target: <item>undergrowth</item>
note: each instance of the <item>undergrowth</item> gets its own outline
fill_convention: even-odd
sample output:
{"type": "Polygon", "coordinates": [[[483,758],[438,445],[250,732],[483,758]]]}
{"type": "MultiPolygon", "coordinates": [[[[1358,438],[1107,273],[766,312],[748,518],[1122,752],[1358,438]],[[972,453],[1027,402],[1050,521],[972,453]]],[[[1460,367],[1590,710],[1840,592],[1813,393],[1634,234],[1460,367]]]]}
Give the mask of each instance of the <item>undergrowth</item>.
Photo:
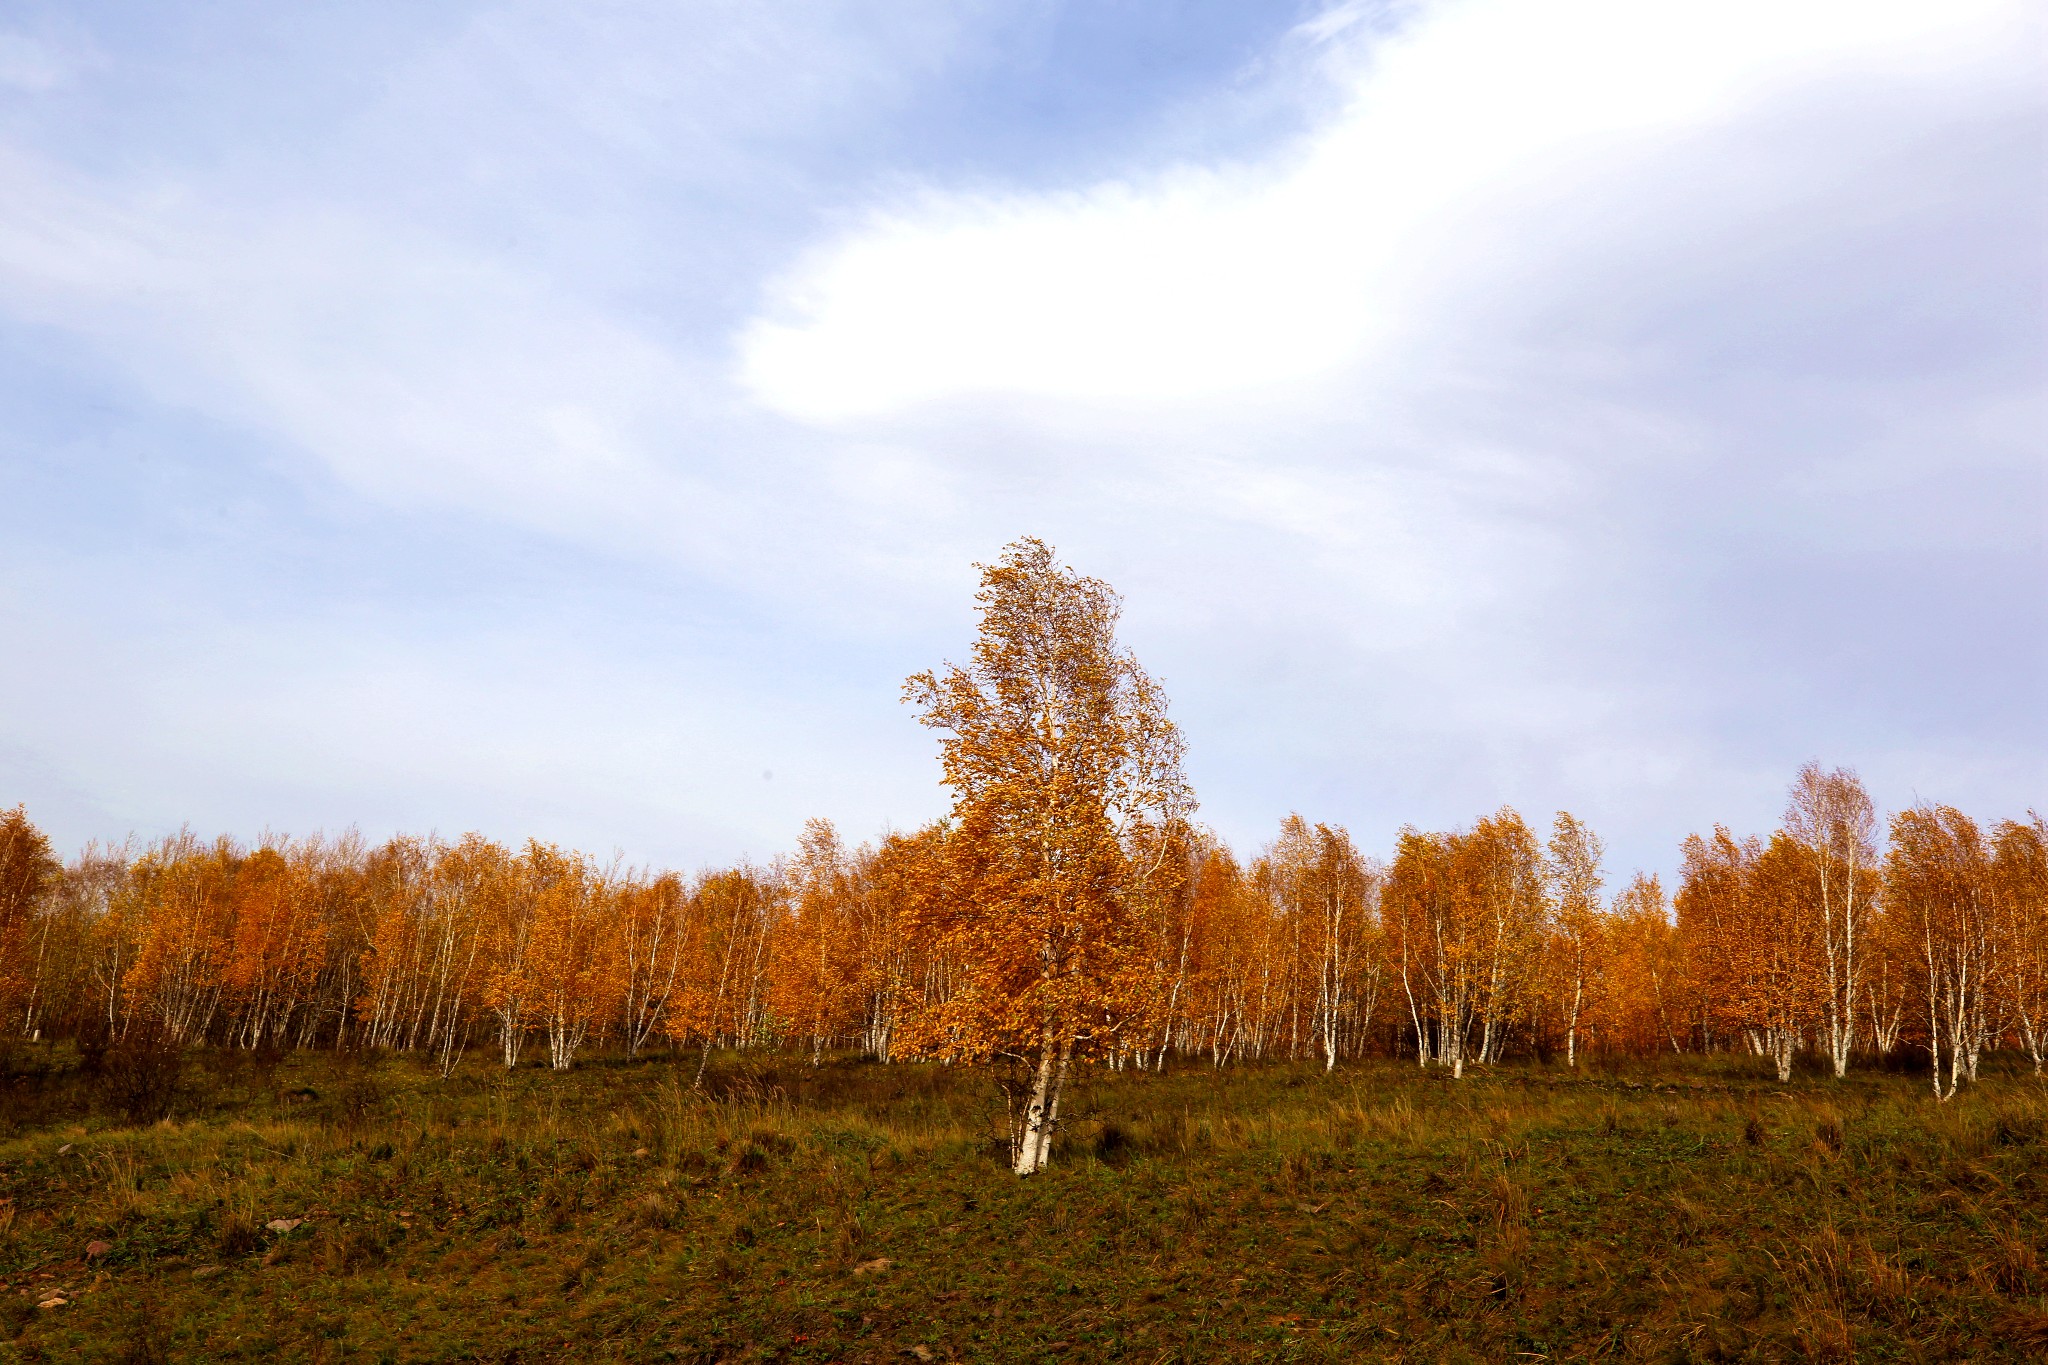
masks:
{"type": "Polygon", "coordinates": [[[1082,1077],[1050,1171],[1022,1182],[1003,1169],[1001,1097],[986,1074],[921,1065],[719,1059],[696,1091],[691,1061],[602,1059],[567,1073],[466,1064],[450,1080],[405,1058],[205,1054],[185,1058],[173,1084],[108,1084],[104,1059],[15,1058],[0,1127],[0,1361],[307,1360],[315,1361],[1174,1360],[2033,1360],[2048,1354],[2048,1112],[2041,1083],[1997,1056],[1984,1083],[1938,1106],[1920,1078],[1874,1070],[1774,1085],[1738,1059],[1487,1069],[1458,1083],[1391,1060],[1322,1071],[1291,1065],[1082,1077]]]}

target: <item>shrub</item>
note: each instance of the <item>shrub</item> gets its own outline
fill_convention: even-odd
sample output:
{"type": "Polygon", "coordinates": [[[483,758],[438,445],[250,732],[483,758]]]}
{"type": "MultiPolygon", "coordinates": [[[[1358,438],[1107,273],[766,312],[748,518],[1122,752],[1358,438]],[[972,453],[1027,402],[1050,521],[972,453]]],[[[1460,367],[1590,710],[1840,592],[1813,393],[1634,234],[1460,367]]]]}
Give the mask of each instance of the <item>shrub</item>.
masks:
{"type": "Polygon", "coordinates": [[[157,1021],[137,1020],[105,1053],[96,1082],[102,1105],[119,1113],[132,1124],[153,1123],[170,1115],[178,1094],[184,1050],[157,1021]]]}

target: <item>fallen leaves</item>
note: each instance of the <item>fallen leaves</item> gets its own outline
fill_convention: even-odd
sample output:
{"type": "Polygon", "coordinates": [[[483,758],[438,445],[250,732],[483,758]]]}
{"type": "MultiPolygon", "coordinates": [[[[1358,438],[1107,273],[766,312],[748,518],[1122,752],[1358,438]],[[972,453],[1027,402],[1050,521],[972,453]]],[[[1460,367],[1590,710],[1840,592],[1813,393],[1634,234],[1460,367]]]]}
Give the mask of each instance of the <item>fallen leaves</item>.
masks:
{"type": "Polygon", "coordinates": [[[304,1218],[278,1218],[270,1221],[265,1225],[268,1230],[281,1236],[288,1234],[305,1222],[304,1218]]]}
{"type": "Polygon", "coordinates": [[[853,1272],[857,1276],[885,1271],[894,1263],[890,1258],[880,1257],[855,1266],[853,1272]]]}

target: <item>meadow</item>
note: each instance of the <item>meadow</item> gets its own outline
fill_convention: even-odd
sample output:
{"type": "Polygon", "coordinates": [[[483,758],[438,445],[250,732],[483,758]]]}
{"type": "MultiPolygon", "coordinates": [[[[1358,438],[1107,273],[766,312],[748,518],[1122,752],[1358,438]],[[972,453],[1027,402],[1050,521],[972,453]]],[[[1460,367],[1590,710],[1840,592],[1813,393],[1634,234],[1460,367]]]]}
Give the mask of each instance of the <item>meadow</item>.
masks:
{"type": "Polygon", "coordinates": [[[1876,1069],[1778,1082],[1753,1058],[1487,1066],[1457,1082],[1401,1061],[1266,1065],[1078,1075],[1049,1170],[1023,1180],[1006,1170],[1002,1095],[986,1070],[721,1054],[694,1090],[695,1053],[507,1071],[472,1056],[448,1079],[409,1057],[199,1050],[164,1059],[79,1058],[68,1045],[15,1052],[0,1126],[0,1361],[389,1361],[2038,1360],[2048,1353],[2048,1091],[2010,1052],[1993,1055],[1983,1082],[1938,1105],[1924,1075],[1876,1069]]]}

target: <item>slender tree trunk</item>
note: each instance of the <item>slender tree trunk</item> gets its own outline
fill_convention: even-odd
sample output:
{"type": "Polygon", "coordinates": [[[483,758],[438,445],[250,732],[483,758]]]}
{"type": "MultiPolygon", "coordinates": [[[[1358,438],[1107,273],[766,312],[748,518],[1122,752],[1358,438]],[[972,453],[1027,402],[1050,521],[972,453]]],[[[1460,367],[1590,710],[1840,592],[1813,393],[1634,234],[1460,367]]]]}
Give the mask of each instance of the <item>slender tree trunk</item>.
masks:
{"type": "Polygon", "coordinates": [[[1052,1037],[1049,1031],[1042,1038],[1031,1095],[1022,1118],[1021,1130],[1013,1169],[1019,1176],[1029,1176],[1041,1169],[1049,1155],[1050,1136],[1057,1098],[1055,1077],[1063,1069],[1056,1059],[1052,1037]]]}
{"type": "Polygon", "coordinates": [[[1568,1068],[1576,1069],[1576,1037],[1581,993],[1575,989],[1574,999],[1567,1030],[1567,1058],[1568,1068]]]}

